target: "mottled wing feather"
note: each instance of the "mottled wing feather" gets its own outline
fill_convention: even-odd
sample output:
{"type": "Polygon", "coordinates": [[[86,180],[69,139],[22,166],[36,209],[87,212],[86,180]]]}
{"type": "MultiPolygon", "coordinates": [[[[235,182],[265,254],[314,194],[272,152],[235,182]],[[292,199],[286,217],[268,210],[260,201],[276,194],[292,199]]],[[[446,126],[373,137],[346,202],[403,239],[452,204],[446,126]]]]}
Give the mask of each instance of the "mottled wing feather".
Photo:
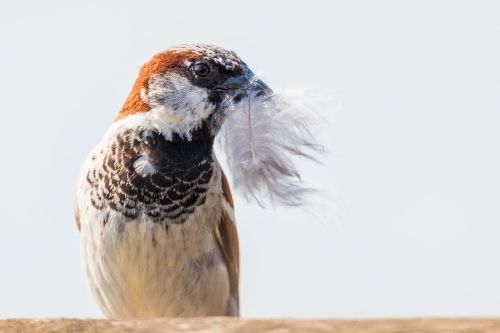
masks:
{"type": "Polygon", "coordinates": [[[221,179],[223,194],[226,200],[229,204],[232,210],[234,207],[234,205],[232,195],[230,189],[229,184],[225,175],[223,171],[221,171],[222,175],[221,179]]]}
{"type": "Polygon", "coordinates": [[[216,238],[219,243],[220,248],[222,252],[228,268],[230,280],[230,291],[231,295],[235,300],[239,310],[239,249],[238,238],[233,212],[233,201],[228,182],[223,172],[222,174],[222,186],[224,198],[227,202],[226,208],[231,211],[225,212],[221,222],[216,231],[216,238]]]}

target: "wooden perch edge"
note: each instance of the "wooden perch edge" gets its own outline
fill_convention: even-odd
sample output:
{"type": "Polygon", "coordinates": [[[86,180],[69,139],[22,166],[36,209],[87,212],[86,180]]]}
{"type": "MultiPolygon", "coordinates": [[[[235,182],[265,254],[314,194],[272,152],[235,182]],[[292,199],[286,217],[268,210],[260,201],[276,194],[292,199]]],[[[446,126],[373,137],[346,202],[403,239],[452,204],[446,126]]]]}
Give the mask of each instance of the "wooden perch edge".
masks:
{"type": "Polygon", "coordinates": [[[125,332],[157,333],[164,332],[204,332],[240,333],[273,332],[277,333],[292,332],[304,332],[319,333],[328,332],[351,333],[404,333],[430,332],[435,333],[451,332],[468,333],[481,333],[500,332],[500,319],[411,319],[383,320],[298,320],[292,319],[254,320],[214,317],[207,318],[173,319],[165,318],[149,320],[132,320],[128,321],[69,319],[16,319],[0,320],[0,332],[27,332],[31,333],[52,332],[56,333],[63,332],[81,333],[86,332],[112,333],[125,332]]]}

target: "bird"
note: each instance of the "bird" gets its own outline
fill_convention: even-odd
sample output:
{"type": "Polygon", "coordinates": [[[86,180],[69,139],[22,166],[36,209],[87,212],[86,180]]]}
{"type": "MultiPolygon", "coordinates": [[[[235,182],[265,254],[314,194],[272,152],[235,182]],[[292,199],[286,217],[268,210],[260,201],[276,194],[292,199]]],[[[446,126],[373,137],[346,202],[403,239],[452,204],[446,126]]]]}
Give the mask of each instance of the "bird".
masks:
{"type": "Polygon", "coordinates": [[[226,316],[239,316],[239,274],[240,270],[238,236],[235,222],[234,205],[229,183],[214,153],[214,142],[229,109],[228,105],[242,104],[247,97],[267,95],[273,91],[232,51],[208,44],[176,45],[156,54],[142,66],[129,94],[114,121],[99,142],[84,161],[77,182],[75,209],[76,222],[80,235],[80,248],[82,265],[94,299],[106,317],[116,319],[164,317],[226,316]]]}

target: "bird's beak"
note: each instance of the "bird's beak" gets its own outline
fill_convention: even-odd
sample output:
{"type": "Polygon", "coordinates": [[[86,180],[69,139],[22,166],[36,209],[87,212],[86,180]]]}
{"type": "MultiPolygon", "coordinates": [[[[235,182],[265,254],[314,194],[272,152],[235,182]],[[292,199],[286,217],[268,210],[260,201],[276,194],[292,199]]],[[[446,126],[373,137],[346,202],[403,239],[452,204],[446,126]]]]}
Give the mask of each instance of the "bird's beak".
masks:
{"type": "Polygon", "coordinates": [[[250,70],[246,70],[242,75],[230,77],[221,84],[216,87],[216,90],[222,91],[229,97],[233,98],[234,102],[238,102],[245,97],[257,97],[270,95],[272,91],[265,83],[256,76],[250,70]]]}
{"type": "Polygon", "coordinates": [[[229,77],[215,88],[215,91],[221,94],[222,100],[217,112],[212,115],[210,125],[211,132],[215,136],[218,131],[221,127],[228,110],[231,110],[231,106],[239,103],[247,97],[251,99],[258,98],[264,98],[272,94],[272,90],[261,80],[256,76],[250,70],[246,69],[243,74],[236,76],[229,77]]]}

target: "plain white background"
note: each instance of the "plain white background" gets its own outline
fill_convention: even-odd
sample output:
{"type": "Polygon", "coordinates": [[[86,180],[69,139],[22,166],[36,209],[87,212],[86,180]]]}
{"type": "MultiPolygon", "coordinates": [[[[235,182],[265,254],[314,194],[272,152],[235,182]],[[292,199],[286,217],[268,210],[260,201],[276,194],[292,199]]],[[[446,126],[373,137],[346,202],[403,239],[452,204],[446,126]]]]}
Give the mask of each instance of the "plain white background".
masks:
{"type": "Polygon", "coordinates": [[[82,160],[111,123],[129,91],[140,65],[156,52],[178,43],[211,42],[234,50],[274,88],[303,87],[333,95],[334,102],[323,104],[320,111],[329,120],[317,135],[330,151],[322,166],[302,163],[304,178],[331,192],[320,213],[326,216],[326,224],[303,210],[263,209],[236,196],[236,211],[241,242],[241,309],[244,317],[338,317],[489,316],[500,315],[500,5],[499,1],[246,1],[111,1],[5,1],[0,4],[0,95],[1,117],[0,210],[0,317],[102,317],[92,300],[80,268],[78,233],[72,216],[75,182],[82,160]]]}

